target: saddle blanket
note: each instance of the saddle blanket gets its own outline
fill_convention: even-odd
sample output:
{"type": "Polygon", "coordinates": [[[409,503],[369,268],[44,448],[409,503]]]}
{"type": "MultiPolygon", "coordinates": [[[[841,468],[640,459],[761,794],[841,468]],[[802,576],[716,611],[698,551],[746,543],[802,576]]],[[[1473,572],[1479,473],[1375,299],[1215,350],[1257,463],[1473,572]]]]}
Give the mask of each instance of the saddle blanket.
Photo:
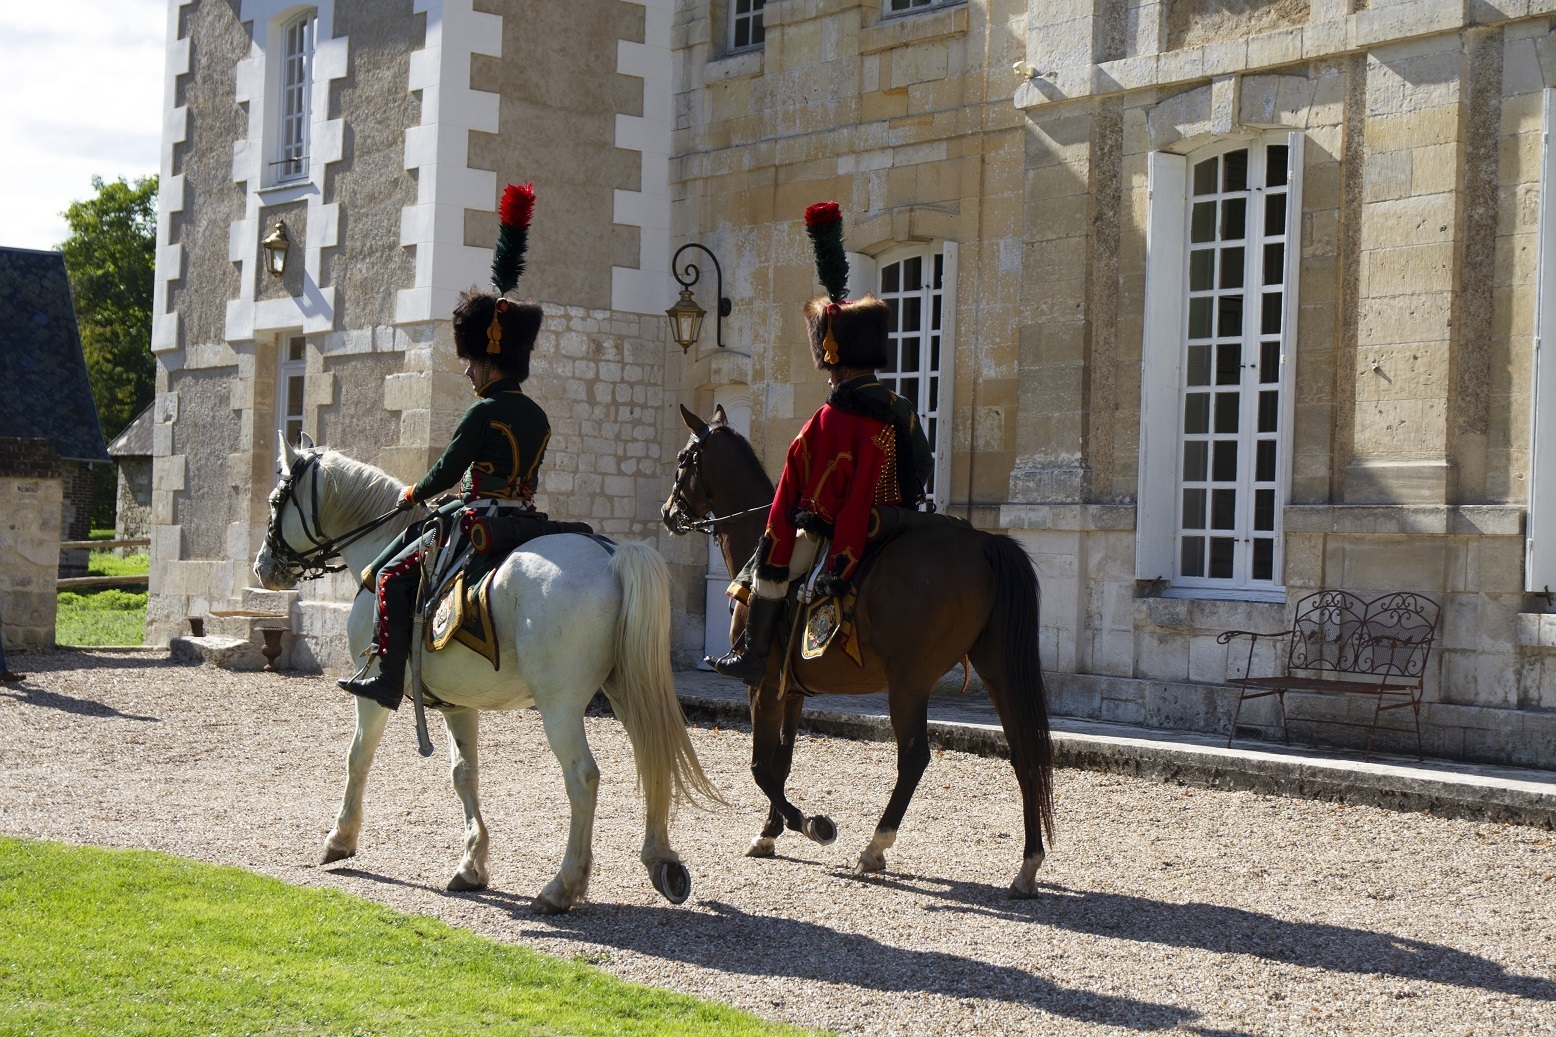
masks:
{"type": "Polygon", "coordinates": [[[485,657],[495,670],[500,670],[499,645],[490,605],[490,587],[495,573],[493,569],[467,586],[466,573],[462,571],[446,584],[442,593],[432,606],[430,622],[426,624],[426,647],[433,651],[441,650],[454,640],[485,657]]]}

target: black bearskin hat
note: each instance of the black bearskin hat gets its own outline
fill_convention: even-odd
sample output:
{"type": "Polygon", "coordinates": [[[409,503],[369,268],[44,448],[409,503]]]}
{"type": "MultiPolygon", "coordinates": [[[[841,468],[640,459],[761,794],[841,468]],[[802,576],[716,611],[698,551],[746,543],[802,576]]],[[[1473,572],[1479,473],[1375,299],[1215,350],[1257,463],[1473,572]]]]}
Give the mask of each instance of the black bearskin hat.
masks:
{"type": "Polygon", "coordinates": [[[834,304],[828,296],[818,296],[807,303],[804,310],[814,362],[822,370],[838,367],[877,369],[885,365],[889,358],[888,328],[890,311],[886,303],[868,293],[863,299],[845,304],[834,304]],[[837,362],[829,365],[826,360],[826,342],[829,312],[837,362]]]}
{"type": "Polygon", "coordinates": [[[500,298],[495,294],[473,288],[462,294],[453,312],[453,325],[457,355],[462,359],[473,361],[490,361],[504,376],[523,381],[529,376],[530,357],[542,320],[542,308],[533,301],[517,302],[502,298],[502,312],[496,316],[501,329],[498,352],[492,352],[489,334],[500,298]]]}

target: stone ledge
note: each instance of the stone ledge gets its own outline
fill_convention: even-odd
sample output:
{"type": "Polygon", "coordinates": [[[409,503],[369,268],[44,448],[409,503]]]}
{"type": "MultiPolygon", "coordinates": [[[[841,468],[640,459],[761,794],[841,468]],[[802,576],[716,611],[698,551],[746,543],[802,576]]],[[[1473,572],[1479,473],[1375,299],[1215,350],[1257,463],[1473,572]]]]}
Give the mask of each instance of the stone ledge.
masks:
{"type": "Polygon", "coordinates": [[[1109,531],[1129,531],[1135,528],[1135,505],[1079,504],[1008,504],[1000,506],[1000,529],[1008,530],[1109,531]]]}
{"type": "Polygon", "coordinates": [[[703,85],[713,83],[761,75],[764,69],[764,51],[761,47],[707,61],[703,68],[703,85]]]}
{"type": "Polygon", "coordinates": [[[883,16],[876,25],[862,28],[859,33],[859,51],[860,55],[875,53],[896,47],[950,37],[966,33],[968,25],[968,7],[964,5],[922,12],[883,16]]]}
{"type": "Polygon", "coordinates": [[[168,645],[172,662],[204,665],[224,669],[241,671],[262,670],[266,662],[257,644],[235,638],[215,636],[198,637],[173,637],[168,645]]]}
{"type": "Polygon", "coordinates": [[[1525,507],[1512,505],[1458,506],[1434,505],[1287,505],[1283,510],[1284,532],[1289,533],[1325,533],[1348,534],[1494,536],[1523,536],[1525,507]]]}
{"type": "Polygon", "coordinates": [[[1519,646],[1544,649],[1556,649],[1556,614],[1520,613],[1517,618],[1516,642],[1519,646]]]}

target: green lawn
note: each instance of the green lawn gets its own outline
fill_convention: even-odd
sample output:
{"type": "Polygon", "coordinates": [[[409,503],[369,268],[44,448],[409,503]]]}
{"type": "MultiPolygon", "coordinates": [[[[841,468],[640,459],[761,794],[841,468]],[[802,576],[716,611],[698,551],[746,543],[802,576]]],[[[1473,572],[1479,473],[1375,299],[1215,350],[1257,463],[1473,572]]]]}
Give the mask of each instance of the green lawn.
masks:
{"type": "MultiPolygon", "coordinates": [[[[147,595],[145,589],[133,586],[97,588],[89,587],[59,591],[57,598],[56,640],[58,644],[79,646],[138,645],[143,644],[147,595]]],[[[88,563],[88,575],[137,575],[149,572],[149,555],[143,553],[120,557],[111,550],[91,551],[88,563]]],[[[93,539],[103,539],[96,535],[99,531],[94,531],[93,539]]]]}
{"type": "Polygon", "coordinates": [[[0,838],[0,1033],[38,1035],[90,1034],[139,1035],[375,1035],[790,1034],[802,1032],[769,1024],[730,1008],[618,981],[599,969],[487,940],[428,917],[405,915],[345,894],[296,888],[234,868],[219,868],[148,852],[115,851],[0,838]]]}

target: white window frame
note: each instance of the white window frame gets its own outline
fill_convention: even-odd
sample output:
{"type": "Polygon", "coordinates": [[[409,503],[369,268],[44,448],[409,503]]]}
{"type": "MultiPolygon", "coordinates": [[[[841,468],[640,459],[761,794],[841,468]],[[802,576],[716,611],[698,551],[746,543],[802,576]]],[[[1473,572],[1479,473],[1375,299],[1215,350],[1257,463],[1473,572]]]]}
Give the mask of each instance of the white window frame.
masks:
{"type": "Polygon", "coordinates": [[[886,18],[906,16],[933,9],[964,4],[967,0],[883,0],[881,7],[881,17],[886,18]]]}
{"type": "MultiPolygon", "coordinates": [[[[917,256],[925,262],[924,286],[913,294],[920,307],[919,384],[917,394],[908,396],[923,425],[935,462],[929,498],[942,512],[950,501],[955,340],[955,305],[959,250],[957,242],[945,241],[898,246],[873,257],[850,255],[850,298],[861,298],[867,289],[883,299],[897,297],[900,306],[905,293],[884,293],[881,278],[885,268],[917,256]],[[930,373],[932,308],[937,297],[940,302],[939,365],[930,373]],[[941,288],[933,289],[933,264],[936,256],[941,257],[941,288]]],[[[880,371],[881,381],[896,392],[901,382],[891,371],[880,371]]],[[[900,336],[893,332],[893,348],[900,336]]]]}
{"type": "Polygon", "coordinates": [[[309,156],[311,140],[312,100],[317,21],[317,10],[308,8],[277,18],[271,35],[270,92],[270,147],[266,149],[266,173],[264,180],[267,185],[284,185],[307,180],[311,173],[309,156]]]}
{"type": "Polygon", "coordinates": [[[727,44],[729,53],[738,53],[763,48],[765,41],[764,7],[766,0],[728,0],[728,25],[727,44]],[[747,41],[742,43],[738,41],[739,30],[743,27],[747,28],[747,41]]]}
{"type": "Polygon", "coordinates": [[[1553,136],[1556,132],[1556,90],[1548,88],[1543,93],[1543,115],[1536,279],[1536,304],[1532,366],[1530,438],[1528,454],[1529,484],[1526,523],[1525,590],[1542,593],[1556,586],[1556,535],[1551,528],[1556,521],[1556,428],[1556,182],[1556,156],[1552,155],[1553,136]]]}
{"type": "Polygon", "coordinates": [[[306,337],[300,332],[282,332],[277,337],[277,368],[276,417],[278,426],[294,448],[300,446],[300,435],[305,429],[306,372],[308,347],[306,337]],[[292,392],[295,377],[295,398],[292,392]],[[293,356],[294,351],[300,355],[293,356]]]}
{"type": "MultiPolygon", "coordinates": [[[[1290,488],[1294,397],[1293,365],[1299,292],[1302,134],[1281,131],[1220,140],[1187,156],[1160,152],[1150,155],[1144,335],[1142,346],[1142,402],[1136,548],[1136,579],[1168,583],[1167,595],[1284,601],[1283,512],[1290,488]],[[1237,148],[1283,143],[1288,146],[1289,177],[1280,361],[1278,435],[1272,581],[1252,581],[1244,570],[1235,571],[1233,579],[1182,578],[1179,534],[1182,500],[1183,408],[1189,301],[1188,260],[1191,170],[1196,163],[1237,148]]],[[[1252,473],[1251,442],[1240,447],[1241,472],[1252,473]]],[[[1244,282],[1257,292],[1246,273],[1252,264],[1255,238],[1250,236],[1244,282]]],[[[1245,307],[1244,328],[1255,327],[1258,307],[1245,307]]],[[[1256,402],[1258,386],[1242,390],[1256,402]]],[[[1244,341],[1256,343],[1262,337],[1256,333],[1244,341]]],[[[1247,492],[1246,477],[1238,486],[1247,492]]]]}

